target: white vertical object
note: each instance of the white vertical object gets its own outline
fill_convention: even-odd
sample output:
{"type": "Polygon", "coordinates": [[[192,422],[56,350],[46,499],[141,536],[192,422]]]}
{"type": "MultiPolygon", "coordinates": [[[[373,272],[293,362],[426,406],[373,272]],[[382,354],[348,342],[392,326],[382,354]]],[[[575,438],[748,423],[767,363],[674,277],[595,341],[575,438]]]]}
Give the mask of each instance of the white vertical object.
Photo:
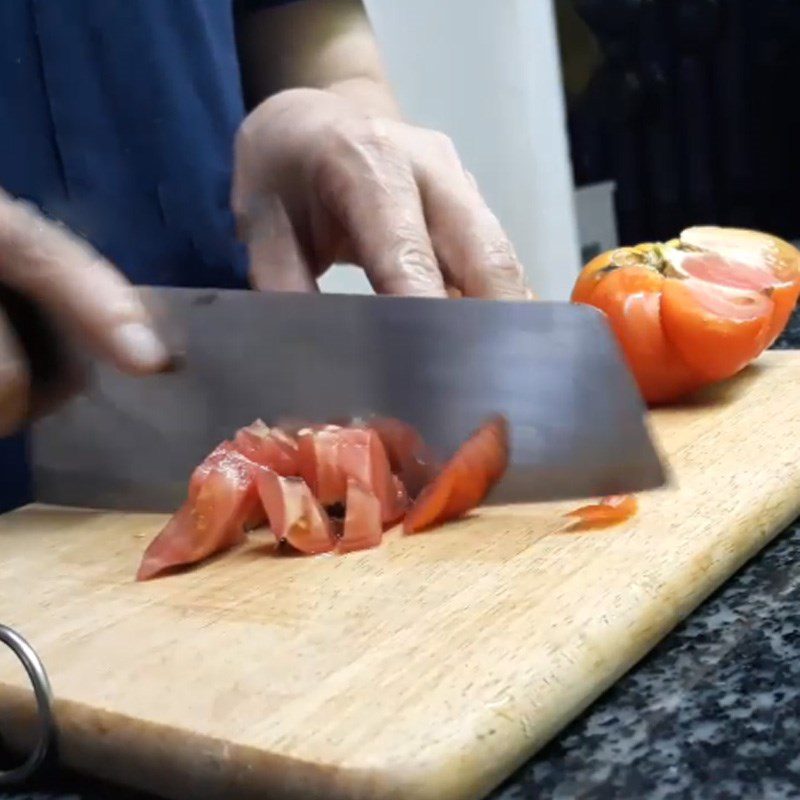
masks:
{"type": "MultiPolygon", "coordinates": [[[[475,175],[488,202],[508,232],[535,290],[544,299],[567,299],[581,264],[555,19],[551,0],[365,0],[392,83],[407,117],[417,124],[442,130],[452,137],[467,168],[475,175]]],[[[367,283],[353,268],[339,268],[322,282],[327,291],[363,291],[367,283]]]]}

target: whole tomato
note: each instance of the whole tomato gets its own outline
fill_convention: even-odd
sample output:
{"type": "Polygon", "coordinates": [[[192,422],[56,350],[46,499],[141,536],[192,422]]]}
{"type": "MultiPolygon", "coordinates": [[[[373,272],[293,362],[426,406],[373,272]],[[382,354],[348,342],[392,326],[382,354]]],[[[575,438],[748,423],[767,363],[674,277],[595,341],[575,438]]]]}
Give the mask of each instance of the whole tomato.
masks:
{"type": "Polygon", "coordinates": [[[572,301],[592,305],[605,312],[646,401],[652,405],[672,402],[699,388],[735,375],[771,345],[784,329],[800,295],[800,250],[771,234],[741,229],[704,226],[688,228],[677,239],[664,243],[643,243],[606,252],[596,257],[582,270],[572,293],[572,301]]]}

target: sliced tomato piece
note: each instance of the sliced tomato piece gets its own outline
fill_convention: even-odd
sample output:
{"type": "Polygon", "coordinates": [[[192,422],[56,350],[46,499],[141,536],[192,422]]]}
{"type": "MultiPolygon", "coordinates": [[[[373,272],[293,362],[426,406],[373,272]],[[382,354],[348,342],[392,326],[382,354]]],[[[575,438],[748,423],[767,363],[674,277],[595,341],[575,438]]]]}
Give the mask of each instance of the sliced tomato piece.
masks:
{"type": "Polygon", "coordinates": [[[277,428],[270,428],[261,420],[256,420],[254,423],[238,430],[233,441],[233,447],[256,463],[269,468],[281,475],[288,476],[298,474],[299,470],[298,446],[296,441],[284,432],[277,428]]]}
{"type": "Polygon", "coordinates": [[[349,428],[341,431],[339,454],[339,463],[345,476],[354,480],[378,498],[381,506],[383,521],[387,523],[397,520],[406,509],[405,492],[399,492],[398,483],[392,474],[389,460],[385,449],[377,432],[371,429],[349,428]]]}
{"type": "Polygon", "coordinates": [[[425,485],[433,479],[440,469],[438,459],[419,433],[411,426],[397,418],[375,418],[366,423],[366,426],[376,431],[387,454],[392,472],[398,476],[410,497],[416,497],[425,485]]]}
{"type": "Polygon", "coordinates": [[[586,528],[597,527],[604,527],[620,523],[634,516],[638,509],[638,503],[635,497],[631,495],[616,495],[602,498],[598,503],[586,505],[569,512],[566,516],[575,518],[580,521],[582,527],[586,528]]]}
{"type": "Polygon", "coordinates": [[[392,484],[394,488],[394,497],[393,504],[383,520],[385,525],[391,525],[400,521],[405,514],[411,503],[410,497],[403,483],[397,475],[392,475],[392,484]]]}
{"type": "Polygon", "coordinates": [[[343,429],[339,426],[328,425],[319,427],[302,429],[298,434],[299,472],[321,504],[326,507],[345,502],[347,487],[346,475],[343,471],[340,462],[340,446],[343,429]]]}
{"type": "Polygon", "coordinates": [[[253,515],[252,501],[254,488],[253,463],[235,451],[225,452],[218,449],[195,471],[188,499],[151,543],[145,552],[137,574],[137,580],[147,580],[169,569],[195,563],[241,542],[245,535],[245,525],[253,515]]]}
{"type": "Polygon", "coordinates": [[[195,468],[190,478],[188,490],[188,498],[193,499],[197,494],[206,479],[214,468],[216,467],[233,453],[237,452],[234,447],[232,442],[226,440],[221,443],[195,468]]]}
{"type": "Polygon", "coordinates": [[[347,485],[346,512],[342,536],[336,547],[337,551],[343,553],[375,547],[381,543],[383,530],[382,508],[380,500],[371,492],[354,479],[350,478],[347,485]]]}
{"type": "MultiPolygon", "coordinates": [[[[193,472],[189,484],[188,496],[190,500],[194,499],[212,471],[220,469],[226,469],[226,465],[233,465],[253,476],[256,464],[239,451],[231,441],[226,440],[219,444],[193,472]]],[[[258,496],[253,478],[250,482],[241,509],[242,524],[245,530],[250,530],[262,524],[266,519],[258,496]]]]}
{"type": "Polygon", "coordinates": [[[437,477],[420,494],[405,517],[404,526],[405,533],[413,533],[461,516],[480,504],[485,498],[489,491],[502,476],[507,468],[509,453],[509,440],[507,423],[502,417],[494,417],[485,423],[464,443],[447,463],[437,477]]]}
{"type": "Polygon", "coordinates": [[[303,479],[298,477],[285,477],[265,468],[260,468],[256,476],[256,485],[273,533],[279,542],[286,542],[300,552],[308,554],[317,554],[333,551],[336,542],[328,516],[303,479]]]}
{"type": "Polygon", "coordinates": [[[300,472],[321,504],[326,507],[346,502],[348,478],[352,478],[380,500],[384,522],[395,521],[401,516],[407,504],[405,491],[401,492],[392,474],[388,458],[379,436],[374,430],[360,427],[346,428],[328,425],[322,428],[302,430],[298,436],[300,472]]]}

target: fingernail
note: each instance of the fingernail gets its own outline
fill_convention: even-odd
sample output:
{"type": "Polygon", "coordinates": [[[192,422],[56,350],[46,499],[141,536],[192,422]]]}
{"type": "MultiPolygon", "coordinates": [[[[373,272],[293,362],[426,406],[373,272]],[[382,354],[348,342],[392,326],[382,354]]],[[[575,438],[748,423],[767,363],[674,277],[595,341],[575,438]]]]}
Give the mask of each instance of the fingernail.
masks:
{"type": "Polygon", "coordinates": [[[169,360],[169,355],[164,345],[152,329],[143,323],[131,322],[119,326],[113,333],[113,340],[118,353],[124,360],[137,369],[144,370],[158,369],[169,360]]]}

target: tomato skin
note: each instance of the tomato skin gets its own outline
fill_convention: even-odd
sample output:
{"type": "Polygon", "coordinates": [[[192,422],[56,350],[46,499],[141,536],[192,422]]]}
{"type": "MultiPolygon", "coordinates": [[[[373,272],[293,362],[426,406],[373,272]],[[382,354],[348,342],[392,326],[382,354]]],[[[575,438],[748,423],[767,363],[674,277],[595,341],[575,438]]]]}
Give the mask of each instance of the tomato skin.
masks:
{"type": "Polygon", "coordinates": [[[638,267],[622,267],[607,274],[593,285],[588,296],[583,300],[604,312],[643,394],[648,402],[655,403],[669,402],[698,387],[700,383],[679,357],[666,336],[661,324],[661,294],[665,278],[656,272],[638,267]]]}
{"type": "Polygon", "coordinates": [[[705,298],[706,305],[700,295],[709,295],[708,285],[698,281],[667,279],[664,283],[661,301],[661,323],[667,337],[683,362],[701,382],[715,382],[732,376],[745,367],[764,350],[774,310],[774,302],[763,294],[752,292],[741,293],[740,298],[748,303],[738,310],[735,303],[726,303],[723,295],[717,294],[705,298]],[[720,313],[715,313],[707,307],[711,303],[719,303],[717,308],[720,313]]]}
{"type": "Polygon", "coordinates": [[[732,377],[759,356],[779,336],[788,321],[800,295],[800,253],[789,244],[767,234],[745,230],[706,227],[686,229],[678,240],[667,245],[645,244],[604,252],[588,263],[576,281],[571,298],[573,302],[592,305],[605,313],[645,401],[652,405],[675,402],[699,388],[732,377]]]}

